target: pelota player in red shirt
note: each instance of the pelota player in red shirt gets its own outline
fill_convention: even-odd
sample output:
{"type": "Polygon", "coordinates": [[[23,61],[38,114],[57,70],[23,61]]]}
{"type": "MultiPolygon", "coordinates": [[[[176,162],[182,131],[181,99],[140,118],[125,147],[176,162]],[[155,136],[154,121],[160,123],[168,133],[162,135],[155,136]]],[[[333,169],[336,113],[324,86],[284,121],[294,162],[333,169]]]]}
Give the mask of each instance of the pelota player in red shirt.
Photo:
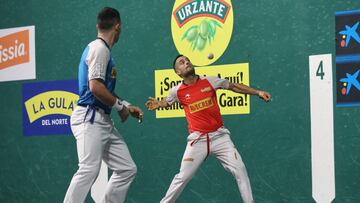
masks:
{"type": "Polygon", "coordinates": [[[190,134],[187,139],[188,144],[184,153],[179,173],[175,176],[165,196],[160,203],[172,203],[176,200],[186,185],[191,179],[201,164],[209,155],[213,155],[219,160],[226,170],[232,173],[236,180],[242,198],[245,203],[254,203],[250,183],[245,166],[238,151],[230,138],[230,132],[224,127],[219,107],[217,103],[216,92],[217,89],[227,89],[237,93],[257,95],[262,99],[267,102],[271,99],[271,95],[264,91],[257,90],[242,84],[232,83],[227,80],[212,76],[203,77],[195,74],[195,70],[189,59],[186,56],[180,55],[174,59],[174,70],[184,81],[171,89],[169,95],[166,99],[159,101],[151,97],[145,104],[149,110],[154,110],[163,107],[169,107],[175,102],[179,102],[183,105],[187,121],[190,134]]]}

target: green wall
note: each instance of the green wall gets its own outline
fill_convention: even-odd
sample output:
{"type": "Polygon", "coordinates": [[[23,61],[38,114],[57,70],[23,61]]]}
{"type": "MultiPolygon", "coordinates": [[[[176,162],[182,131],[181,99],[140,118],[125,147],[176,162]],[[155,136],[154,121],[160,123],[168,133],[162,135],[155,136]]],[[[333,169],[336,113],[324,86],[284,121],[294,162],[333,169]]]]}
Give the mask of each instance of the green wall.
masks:
{"type": "MultiPolygon", "coordinates": [[[[250,85],[273,93],[273,102],[266,104],[254,97],[251,101],[251,115],[224,116],[224,122],[232,133],[232,138],[243,158],[249,174],[256,202],[272,203],[313,202],[311,192],[311,160],[308,55],[330,53],[335,57],[335,11],[360,9],[360,1],[354,0],[300,0],[256,0],[232,1],[234,13],[234,30],[229,46],[221,58],[212,65],[250,62],[250,85]]],[[[117,63],[118,73],[117,94],[142,107],[148,96],[154,95],[154,70],[158,68],[169,68],[177,51],[172,40],[170,23],[173,1],[126,1],[122,0],[90,1],[77,1],[3,0],[0,4],[0,28],[35,25],[36,39],[36,81],[60,80],[77,78],[77,66],[82,52],[87,43],[96,37],[95,25],[97,12],[104,6],[113,6],[120,10],[123,23],[123,29],[119,42],[113,49],[113,55],[117,63]]],[[[65,192],[73,174],[77,168],[77,160],[75,140],[72,136],[55,136],[23,137],[22,132],[22,100],[21,85],[33,81],[0,82],[0,130],[0,202],[62,202],[65,192]]],[[[126,203],[159,202],[179,168],[187,134],[185,118],[162,119],[156,120],[154,112],[146,111],[144,123],[139,126],[134,119],[122,125],[114,114],[117,128],[124,136],[138,168],[138,174],[129,191],[126,203]]],[[[334,107],[335,147],[336,203],[360,202],[360,119],[358,107],[334,107]]],[[[202,166],[177,202],[221,203],[242,202],[234,180],[214,158],[210,158],[202,166]]]]}

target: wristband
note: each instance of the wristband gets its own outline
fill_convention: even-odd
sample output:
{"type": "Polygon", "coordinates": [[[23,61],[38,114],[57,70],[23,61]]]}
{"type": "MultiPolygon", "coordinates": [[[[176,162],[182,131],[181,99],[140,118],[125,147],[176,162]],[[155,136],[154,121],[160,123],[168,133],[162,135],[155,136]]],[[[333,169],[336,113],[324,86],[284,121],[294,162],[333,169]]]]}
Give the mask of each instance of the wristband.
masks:
{"type": "Polygon", "coordinates": [[[123,109],[124,105],[117,97],[116,100],[115,104],[111,107],[114,108],[118,111],[121,111],[123,109]]]}
{"type": "Polygon", "coordinates": [[[127,100],[122,100],[121,103],[126,107],[128,107],[132,104],[126,101],[127,100]]]}

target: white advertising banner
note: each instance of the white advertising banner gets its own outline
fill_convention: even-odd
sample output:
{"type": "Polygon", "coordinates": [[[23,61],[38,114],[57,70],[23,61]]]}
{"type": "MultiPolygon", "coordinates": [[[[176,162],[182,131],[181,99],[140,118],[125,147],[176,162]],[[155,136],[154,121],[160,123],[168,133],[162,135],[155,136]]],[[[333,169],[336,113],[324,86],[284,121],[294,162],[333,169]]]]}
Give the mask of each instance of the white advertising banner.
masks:
{"type": "Polygon", "coordinates": [[[24,27],[21,27],[5,29],[0,29],[0,82],[5,81],[23,80],[30,79],[35,79],[36,77],[35,47],[35,26],[28,26],[24,27]]]}

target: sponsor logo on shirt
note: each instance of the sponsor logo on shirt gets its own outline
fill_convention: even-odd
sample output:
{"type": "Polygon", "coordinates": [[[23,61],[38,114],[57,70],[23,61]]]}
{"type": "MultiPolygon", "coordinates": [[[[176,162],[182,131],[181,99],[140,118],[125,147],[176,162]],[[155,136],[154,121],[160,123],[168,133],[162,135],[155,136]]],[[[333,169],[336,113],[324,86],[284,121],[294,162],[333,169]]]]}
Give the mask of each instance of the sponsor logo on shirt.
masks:
{"type": "Polygon", "coordinates": [[[115,67],[113,67],[111,73],[111,78],[116,78],[117,74],[117,71],[115,67]]]}
{"type": "Polygon", "coordinates": [[[211,88],[210,87],[206,87],[206,88],[201,89],[201,92],[207,92],[211,91],[211,88]]]}
{"type": "Polygon", "coordinates": [[[185,99],[188,100],[191,98],[190,94],[187,93],[185,96],[185,99]]]}
{"type": "Polygon", "coordinates": [[[206,98],[202,100],[196,102],[189,105],[190,113],[194,113],[211,107],[215,104],[214,103],[211,98],[212,97],[207,97],[209,98],[206,98]]]}

